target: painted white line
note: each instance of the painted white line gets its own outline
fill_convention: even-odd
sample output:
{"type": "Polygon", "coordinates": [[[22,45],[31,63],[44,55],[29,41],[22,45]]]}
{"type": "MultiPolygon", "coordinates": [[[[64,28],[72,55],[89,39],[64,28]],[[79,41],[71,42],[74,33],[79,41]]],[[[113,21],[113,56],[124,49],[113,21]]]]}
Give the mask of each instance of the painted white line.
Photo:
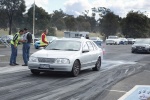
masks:
{"type": "Polygon", "coordinates": [[[25,71],[29,70],[28,67],[20,66],[7,66],[5,67],[0,67],[0,74],[14,73],[17,72],[25,71]]]}
{"type": "Polygon", "coordinates": [[[4,55],[0,55],[0,57],[6,56],[4,55]]]}
{"type": "Polygon", "coordinates": [[[104,89],[107,91],[114,92],[125,93],[128,91],[124,91],[116,90],[112,90],[104,89]]]}
{"type": "Polygon", "coordinates": [[[150,72],[149,70],[143,70],[146,72],[150,72]]]}

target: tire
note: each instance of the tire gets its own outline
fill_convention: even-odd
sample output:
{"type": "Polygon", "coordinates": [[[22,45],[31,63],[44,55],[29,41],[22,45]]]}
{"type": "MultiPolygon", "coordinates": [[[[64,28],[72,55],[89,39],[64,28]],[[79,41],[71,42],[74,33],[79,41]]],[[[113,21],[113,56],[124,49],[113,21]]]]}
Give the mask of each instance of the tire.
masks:
{"type": "Polygon", "coordinates": [[[31,73],[34,75],[39,75],[41,73],[39,71],[31,69],[31,73]]]}
{"type": "Polygon", "coordinates": [[[39,49],[39,47],[37,46],[35,46],[35,49],[39,49]]]}
{"type": "Polygon", "coordinates": [[[75,61],[72,68],[71,75],[71,76],[76,77],[79,75],[80,71],[80,64],[78,60],[75,60],[75,61]]]}
{"type": "Polygon", "coordinates": [[[95,71],[99,71],[101,67],[101,57],[99,57],[96,63],[94,68],[92,68],[94,72],[95,71]]]}

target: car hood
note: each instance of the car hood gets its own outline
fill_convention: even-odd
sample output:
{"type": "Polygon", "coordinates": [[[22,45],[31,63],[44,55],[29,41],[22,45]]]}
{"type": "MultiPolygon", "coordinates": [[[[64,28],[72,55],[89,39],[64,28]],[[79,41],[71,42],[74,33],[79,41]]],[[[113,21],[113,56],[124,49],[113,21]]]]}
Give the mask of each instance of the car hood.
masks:
{"type": "Polygon", "coordinates": [[[133,44],[133,46],[144,46],[142,47],[146,46],[150,46],[150,44],[142,44],[138,43],[140,44],[133,44]]]}
{"type": "Polygon", "coordinates": [[[32,54],[31,56],[37,57],[50,58],[65,58],[72,57],[76,56],[79,52],[80,51],[68,51],[54,50],[48,50],[42,49],[44,50],[40,50],[32,54]]]}
{"type": "Polygon", "coordinates": [[[118,39],[106,39],[106,41],[111,40],[120,40],[118,39]]]}

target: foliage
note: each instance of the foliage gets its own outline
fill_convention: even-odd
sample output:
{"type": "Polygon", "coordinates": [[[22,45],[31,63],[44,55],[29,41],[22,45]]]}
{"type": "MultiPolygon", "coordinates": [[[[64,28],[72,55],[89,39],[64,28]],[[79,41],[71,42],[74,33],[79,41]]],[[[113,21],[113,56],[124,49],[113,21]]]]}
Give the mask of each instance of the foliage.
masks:
{"type": "Polygon", "coordinates": [[[66,30],[67,29],[69,31],[75,31],[75,27],[77,23],[75,18],[72,16],[69,16],[65,17],[66,30]]]}
{"type": "MultiPolygon", "coordinates": [[[[0,10],[4,11],[6,14],[8,19],[9,27],[9,34],[11,34],[12,24],[14,15],[16,14],[17,16],[17,12],[22,8],[23,9],[25,9],[25,4],[24,0],[0,0],[0,10]]],[[[6,20],[5,17],[4,20],[6,20]]],[[[20,13],[22,13],[21,11],[20,13]]]]}
{"type": "MultiPolygon", "coordinates": [[[[42,30],[46,28],[49,22],[50,17],[48,13],[42,8],[35,5],[35,10],[36,8],[35,13],[35,29],[42,30]]],[[[28,24],[27,25],[26,27],[29,27],[27,28],[32,29],[33,21],[33,6],[28,10],[27,15],[28,15],[27,20],[26,20],[28,24]]]]}
{"type": "MultiPolygon", "coordinates": [[[[50,29],[49,30],[49,35],[56,35],[56,28],[60,31],[64,30],[71,31],[87,31],[96,33],[100,33],[107,37],[110,35],[115,35],[117,34],[121,36],[123,35],[126,37],[142,38],[143,37],[150,37],[150,20],[147,16],[142,13],[138,11],[136,12],[130,11],[125,18],[121,18],[117,15],[116,15],[109,9],[104,7],[92,8],[92,13],[90,17],[89,14],[89,10],[84,10],[86,11],[81,13],[83,14],[76,17],[72,16],[74,15],[69,15],[63,12],[63,10],[54,10],[53,13],[49,14],[41,7],[35,6],[35,32],[37,35],[41,35],[41,30],[43,30],[46,28],[50,29]],[[97,21],[96,16],[98,13],[99,17],[97,21]]],[[[31,6],[27,12],[27,13],[22,14],[25,12],[26,5],[25,7],[25,1],[23,0],[0,0],[0,28],[7,29],[9,26],[9,34],[13,33],[17,31],[17,29],[22,29],[25,27],[29,29],[30,30],[32,30],[33,26],[33,6],[31,6]]]]}
{"type": "Polygon", "coordinates": [[[150,21],[147,16],[140,12],[136,12],[130,11],[127,15],[127,17],[123,19],[121,23],[122,27],[122,32],[126,37],[141,38],[149,37],[150,36],[149,32],[150,26],[149,27],[150,22],[149,24],[150,21]]]}
{"type": "Polygon", "coordinates": [[[105,15],[103,17],[100,21],[100,31],[105,34],[105,37],[108,37],[110,35],[115,35],[117,32],[119,28],[119,16],[116,15],[112,12],[110,12],[105,15]]]}

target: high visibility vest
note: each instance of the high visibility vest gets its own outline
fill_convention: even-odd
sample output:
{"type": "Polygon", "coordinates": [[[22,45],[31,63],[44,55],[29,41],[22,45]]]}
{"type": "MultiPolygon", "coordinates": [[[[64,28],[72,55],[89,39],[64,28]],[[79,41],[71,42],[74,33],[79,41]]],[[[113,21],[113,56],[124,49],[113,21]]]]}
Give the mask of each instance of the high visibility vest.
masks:
{"type": "Polygon", "coordinates": [[[18,46],[18,43],[20,39],[20,34],[18,33],[20,32],[16,33],[10,43],[11,43],[13,46],[15,42],[16,46],[18,46]],[[13,40],[14,38],[15,40],[15,41],[13,40]],[[15,39],[15,38],[16,38],[17,39],[15,39]]]}
{"type": "Polygon", "coordinates": [[[42,35],[45,35],[45,36],[44,40],[47,41],[47,39],[46,35],[43,33],[42,33],[40,42],[40,46],[48,45],[42,41],[42,35]]]}

